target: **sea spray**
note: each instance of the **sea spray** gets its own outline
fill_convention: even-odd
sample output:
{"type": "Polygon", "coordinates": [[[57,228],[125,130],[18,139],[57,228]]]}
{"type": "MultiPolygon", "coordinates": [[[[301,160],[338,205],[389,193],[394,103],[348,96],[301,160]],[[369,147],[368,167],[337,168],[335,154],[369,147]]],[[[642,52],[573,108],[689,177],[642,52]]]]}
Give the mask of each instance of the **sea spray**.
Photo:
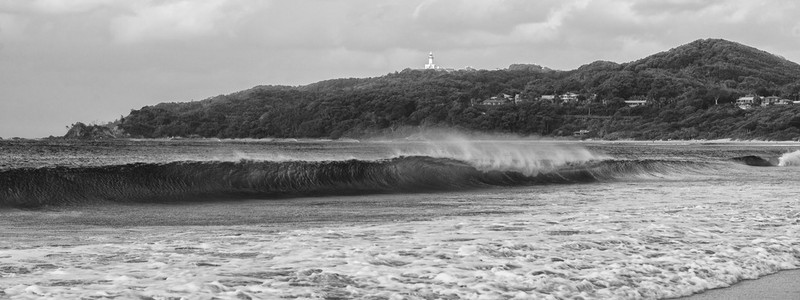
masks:
{"type": "Polygon", "coordinates": [[[800,166],[800,150],[798,150],[793,152],[787,153],[783,155],[779,158],[779,166],[800,166]]]}
{"type": "Polygon", "coordinates": [[[420,140],[415,144],[400,144],[395,151],[395,157],[408,156],[422,156],[453,159],[466,162],[482,171],[508,171],[519,172],[528,176],[535,176],[542,173],[550,172],[564,166],[603,160],[611,157],[590,151],[578,144],[564,143],[552,141],[533,141],[529,139],[512,138],[492,139],[471,138],[458,134],[440,134],[420,140]]]}

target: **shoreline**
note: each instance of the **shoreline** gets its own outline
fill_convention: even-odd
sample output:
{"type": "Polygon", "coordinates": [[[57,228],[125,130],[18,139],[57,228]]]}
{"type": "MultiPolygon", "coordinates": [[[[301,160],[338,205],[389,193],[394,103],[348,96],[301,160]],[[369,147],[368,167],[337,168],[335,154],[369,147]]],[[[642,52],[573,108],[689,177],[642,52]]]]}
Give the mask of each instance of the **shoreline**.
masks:
{"type": "MultiPolygon", "coordinates": [[[[49,141],[76,142],[100,142],[104,141],[153,142],[189,141],[196,142],[269,143],[324,143],[328,142],[351,143],[372,142],[381,143],[389,142],[430,141],[436,139],[394,138],[376,138],[372,137],[350,138],[285,138],[196,138],[177,137],[149,138],[136,138],[130,137],[118,138],[84,139],[57,137],[25,138],[16,137],[4,139],[0,137],[0,142],[26,142],[49,141]]],[[[731,139],[727,138],[706,140],[700,139],[683,140],[617,139],[613,140],[601,139],[576,139],[571,137],[533,136],[523,136],[503,135],[493,136],[489,134],[478,136],[463,136],[466,140],[479,142],[484,141],[542,142],[590,143],[607,144],[605,143],[618,144],[707,144],[713,145],[732,144],[737,145],[741,144],[788,145],[795,145],[800,144],[800,140],[760,140],[756,139],[746,140],[731,139]]]]}
{"type": "Polygon", "coordinates": [[[715,299],[738,300],[760,299],[765,300],[777,300],[800,299],[800,285],[796,284],[800,281],[800,269],[792,269],[788,270],[783,270],[756,279],[748,280],[743,280],[728,287],[713,289],[688,296],[676,298],[668,298],[675,300],[710,300],[715,299]]]}

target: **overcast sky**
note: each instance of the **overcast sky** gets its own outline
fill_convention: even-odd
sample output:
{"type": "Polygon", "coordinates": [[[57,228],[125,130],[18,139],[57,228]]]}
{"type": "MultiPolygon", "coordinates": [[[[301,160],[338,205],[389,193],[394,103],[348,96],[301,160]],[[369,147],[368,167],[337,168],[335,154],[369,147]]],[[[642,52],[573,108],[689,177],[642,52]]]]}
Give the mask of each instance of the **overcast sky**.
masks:
{"type": "Polygon", "coordinates": [[[746,44],[800,63],[800,0],[663,0],[653,1],[611,0],[399,0],[395,1],[357,0],[0,0],[0,137],[41,137],[65,134],[66,126],[78,121],[104,123],[148,104],[197,100],[267,84],[302,85],[330,78],[379,76],[408,68],[421,68],[427,61],[427,52],[434,51],[438,65],[455,68],[472,67],[486,69],[504,68],[513,63],[534,63],[565,71],[599,59],[625,63],[702,38],[722,38],[746,44]]]}

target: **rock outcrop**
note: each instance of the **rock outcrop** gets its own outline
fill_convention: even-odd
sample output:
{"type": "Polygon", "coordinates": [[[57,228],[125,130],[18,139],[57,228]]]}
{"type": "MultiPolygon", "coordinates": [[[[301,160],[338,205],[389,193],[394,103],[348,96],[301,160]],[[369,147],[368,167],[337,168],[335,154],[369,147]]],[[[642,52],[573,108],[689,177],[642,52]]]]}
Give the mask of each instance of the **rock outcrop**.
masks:
{"type": "Polygon", "coordinates": [[[119,131],[106,126],[98,125],[88,125],[78,122],[71,127],[64,137],[68,139],[111,139],[120,137],[119,131]]]}

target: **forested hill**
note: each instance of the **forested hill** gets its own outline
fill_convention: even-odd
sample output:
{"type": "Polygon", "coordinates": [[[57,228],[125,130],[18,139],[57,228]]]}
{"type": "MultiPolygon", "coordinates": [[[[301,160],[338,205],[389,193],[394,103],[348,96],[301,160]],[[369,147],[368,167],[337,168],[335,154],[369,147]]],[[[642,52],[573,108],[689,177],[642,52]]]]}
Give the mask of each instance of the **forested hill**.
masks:
{"type": "Polygon", "coordinates": [[[374,78],[333,79],[299,87],[261,86],[235,93],[187,103],[164,103],[135,110],[121,120],[121,129],[131,137],[216,137],[225,138],[308,137],[320,138],[359,137],[414,126],[450,127],[471,130],[552,136],[571,135],[576,131],[587,130],[590,137],[609,139],[713,139],[720,138],[788,140],[800,138],[800,105],[777,105],[743,110],[733,104],[738,97],[753,94],[797,100],[800,93],[800,65],[755,48],[724,40],[709,39],[697,41],[629,63],[594,62],[570,71],[555,71],[535,65],[516,65],[504,70],[462,70],[449,72],[432,70],[405,70],[374,78]],[[515,101],[501,102],[494,106],[484,105],[484,100],[496,97],[503,100],[503,94],[520,97],[515,101]],[[576,93],[578,98],[565,102],[540,96],[576,93]],[[628,107],[624,101],[631,99],[648,100],[645,106],[628,107]]]}

